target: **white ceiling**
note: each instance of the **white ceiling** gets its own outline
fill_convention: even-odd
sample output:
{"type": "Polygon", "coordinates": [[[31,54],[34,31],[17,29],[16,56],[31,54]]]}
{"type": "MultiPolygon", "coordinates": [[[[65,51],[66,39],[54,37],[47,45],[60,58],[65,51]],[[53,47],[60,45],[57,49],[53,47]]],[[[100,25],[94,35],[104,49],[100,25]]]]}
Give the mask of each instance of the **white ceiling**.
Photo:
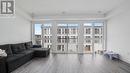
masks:
{"type": "Polygon", "coordinates": [[[37,16],[46,15],[46,16],[49,15],[49,16],[54,15],[60,15],[64,14],[69,15],[78,15],[93,14],[104,14],[111,11],[112,10],[119,6],[125,1],[127,0],[16,0],[16,6],[17,6],[29,13],[29,14],[33,14],[37,16]]]}

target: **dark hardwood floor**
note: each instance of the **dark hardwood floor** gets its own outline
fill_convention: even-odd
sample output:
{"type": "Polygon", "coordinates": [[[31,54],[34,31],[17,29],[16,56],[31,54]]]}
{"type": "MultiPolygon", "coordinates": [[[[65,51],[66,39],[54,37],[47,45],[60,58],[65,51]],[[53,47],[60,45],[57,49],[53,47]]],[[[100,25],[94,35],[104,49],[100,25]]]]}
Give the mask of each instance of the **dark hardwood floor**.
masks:
{"type": "Polygon", "coordinates": [[[52,54],[47,58],[36,58],[30,61],[19,68],[13,72],[11,73],[130,73],[130,66],[126,64],[123,63],[125,62],[118,61],[108,60],[110,59],[106,58],[102,55],[97,55],[99,54],[95,55],[87,54],[82,55],[74,54],[52,54]]]}

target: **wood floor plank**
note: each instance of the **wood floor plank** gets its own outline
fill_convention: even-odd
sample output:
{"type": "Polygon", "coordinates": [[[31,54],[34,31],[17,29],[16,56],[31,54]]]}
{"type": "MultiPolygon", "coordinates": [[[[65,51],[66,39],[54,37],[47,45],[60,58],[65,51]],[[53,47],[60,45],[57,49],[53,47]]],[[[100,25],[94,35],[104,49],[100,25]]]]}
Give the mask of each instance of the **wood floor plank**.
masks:
{"type": "Polygon", "coordinates": [[[97,55],[99,54],[95,55],[87,54],[82,55],[74,54],[51,54],[49,57],[45,58],[35,58],[32,60],[28,62],[11,73],[130,73],[130,66],[127,66],[129,65],[123,63],[120,61],[114,61],[104,57],[103,55],[97,55]]]}

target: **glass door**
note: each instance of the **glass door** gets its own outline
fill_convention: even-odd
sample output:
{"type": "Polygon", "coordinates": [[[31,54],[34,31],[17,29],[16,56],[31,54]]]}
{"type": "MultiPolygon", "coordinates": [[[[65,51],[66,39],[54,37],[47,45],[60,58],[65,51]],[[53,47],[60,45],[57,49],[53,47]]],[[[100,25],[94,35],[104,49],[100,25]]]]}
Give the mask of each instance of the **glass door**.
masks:
{"type": "Polygon", "coordinates": [[[33,37],[33,41],[34,45],[42,45],[42,27],[41,29],[42,26],[43,25],[38,23],[34,25],[34,29],[33,33],[34,31],[33,35],[34,33],[33,37]]]}
{"type": "Polygon", "coordinates": [[[43,43],[42,44],[44,48],[50,48],[51,50],[52,44],[52,39],[51,41],[52,35],[51,31],[52,27],[52,24],[50,23],[44,23],[42,26],[42,39],[43,43]]]}
{"type": "Polygon", "coordinates": [[[57,52],[62,53],[67,53],[67,49],[68,45],[67,42],[68,44],[68,28],[67,24],[57,24],[57,46],[56,44],[57,48],[57,52]]]}
{"type": "Polygon", "coordinates": [[[98,22],[94,21],[90,22],[84,21],[48,21],[50,22],[39,23],[35,23],[34,28],[35,26],[33,33],[34,31],[33,39],[33,43],[36,45],[42,45],[42,47],[46,48],[50,48],[51,50],[51,52],[58,53],[95,53],[93,52],[98,53],[104,50],[105,41],[104,34],[104,22],[98,22]]]}
{"type": "Polygon", "coordinates": [[[104,33],[103,35],[104,31],[104,24],[102,23],[94,23],[93,30],[94,28],[93,33],[94,31],[93,39],[94,37],[94,42],[93,46],[94,44],[94,49],[95,53],[101,53],[104,49],[103,50],[104,37],[104,33]]]}
{"type": "Polygon", "coordinates": [[[83,53],[92,53],[93,51],[93,24],[91,23],[84,23],[84,44],[83,53]]]}
{"type": "Polygon", "coordinates": [[[76,53],[78,48],[77,44],[78,40],[78,24],[69,24],[66,23],[62,24],[57,24],[57,52],[64,53],[76,53]]]}
{"type": "Polygon", "coordinates": [[[103,47],[104,49],[104,43],[103,45],[104,41],[104,37],[103,39],[104,35],[103,32],[104,34],[104,23],[102,22],[91,22],[89,23],[84,23],[84,46],[83,53],[98,53],[104,50],[103,47]]]}
{"type": "Polygon", "coordinates": [[[68,24],[68,43],[67,41],[68,47],[68,53],[77,53],[78,51],[78,26],[79,28],[78,24],[68,24]]]}

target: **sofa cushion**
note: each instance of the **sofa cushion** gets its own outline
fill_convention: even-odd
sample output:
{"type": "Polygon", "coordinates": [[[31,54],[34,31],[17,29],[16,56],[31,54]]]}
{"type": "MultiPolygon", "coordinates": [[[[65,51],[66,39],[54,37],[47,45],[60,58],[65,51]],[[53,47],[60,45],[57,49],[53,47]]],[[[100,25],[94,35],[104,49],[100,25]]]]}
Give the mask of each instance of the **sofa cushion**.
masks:
{"type": "Polygon", "coordinates": [[[13,54],[13,56],[8,56],[6,61],[7,65],[7,67],[8,71],[7,69],[8,73],[12,73],[12,71],[13,71],[19,67],[27,62],[33,58],[33,54],[27,54],[29,55],[23,54],[13,54]]]}
{"type": "Polygon", "coordinates": [[[33,47],[32,41],[28,42],[25,43],[26,49],[29,49],[33,47]]]}
{"type": "Polygon", "coordinates": [[[12,52],[10,44],[6,44],[4,45],[0,45],[0,49],[5,50],[7,54],[8,55],[12,55],[12,52]]]}
{"type": "Polygon", "coordinates": [[[24,54],[14,54],[12,55],[7,57],[7,62],[13,61],[23,57],[24,56],[26,55],[24,54]]]}
{"type": "Polygon", "coordinates": [[[11,47],[13,54],[17,54],[22,51],[26,50],[24,43],[21,43],[17,44],[12,44],[11,47]]]}
{"type": "Polygon", "coordinates": [[[21,54],[25,54],[26,55],[31,54],[35,51],[33,50],[25,50],[19,53],[21,54]]]}
{"type": "Polygon", "coordinates": [[[20,43],[21,47],[21,50],[26,50],[26,48],[25,43],[20,43]]]}

